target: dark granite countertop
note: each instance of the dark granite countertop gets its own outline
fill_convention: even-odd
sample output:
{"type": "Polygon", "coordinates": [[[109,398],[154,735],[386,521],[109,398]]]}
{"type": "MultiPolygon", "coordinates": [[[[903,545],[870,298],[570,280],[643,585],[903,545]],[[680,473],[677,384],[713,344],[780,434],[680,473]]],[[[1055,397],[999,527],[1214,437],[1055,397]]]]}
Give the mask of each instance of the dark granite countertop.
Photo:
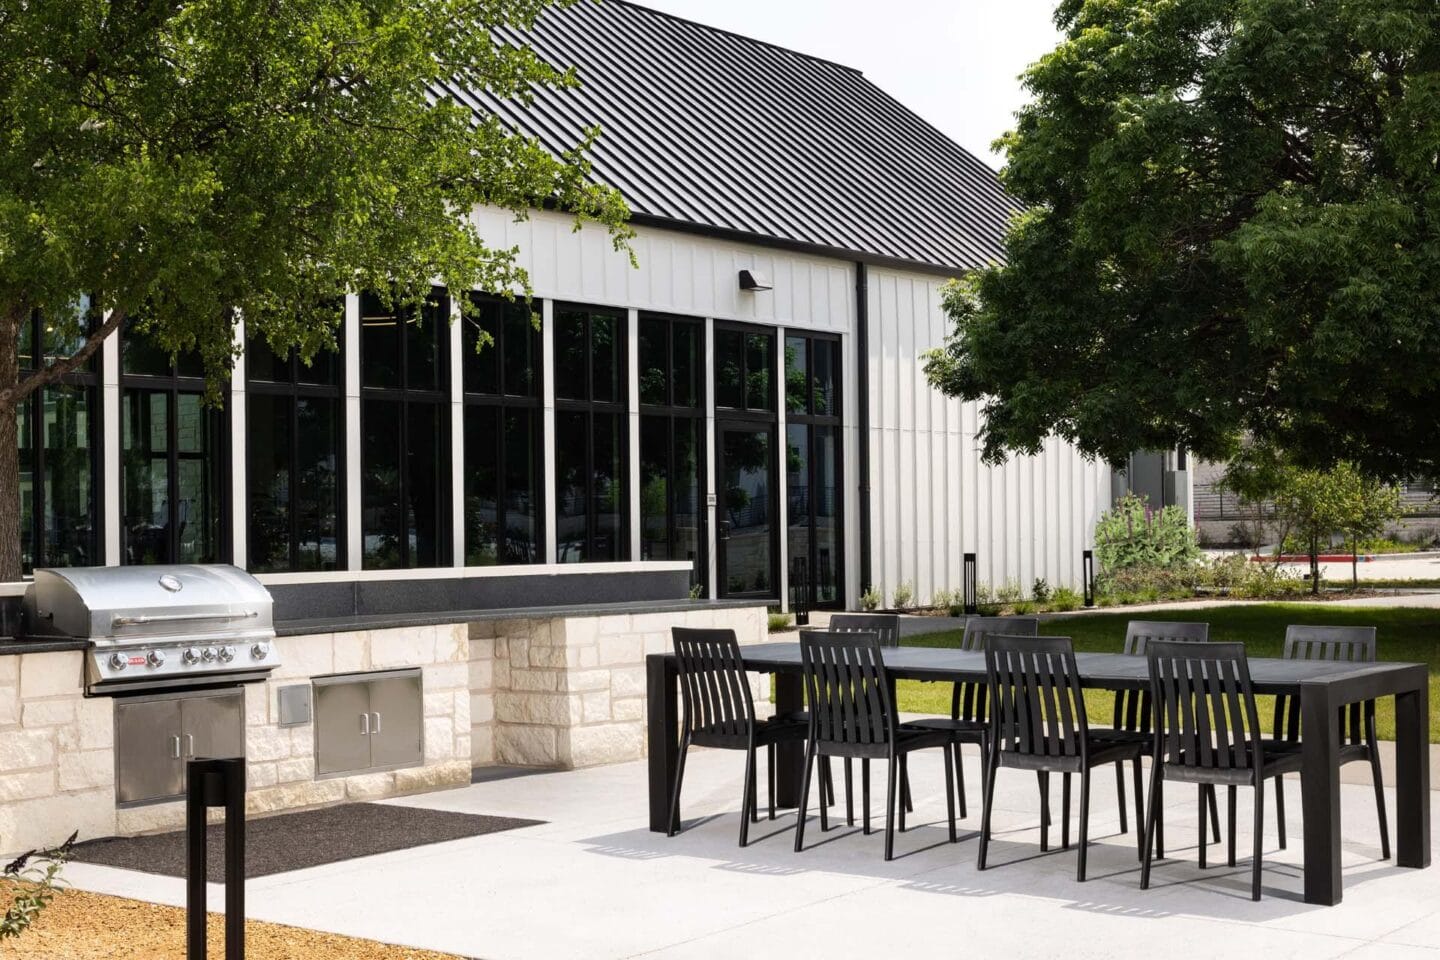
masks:
{"type": "Polygon", "coordinates": [[[92,644],[87,640],[69,640],[63,639],[35,641],[21,641],[8,638],[0,638],[0,656],[15,655],[34,653],[69,651],[88,649],[92,644]]]}
{"type": "Polygon", "coordinates": [[[499,620],[548,619],[567,617],[665,613],[712,609],[739,609],[768,606],[763,600],[677,600],[559,606],[360,615],[279,621],[275,625],[277,636],[289,636],[499,620]]]}

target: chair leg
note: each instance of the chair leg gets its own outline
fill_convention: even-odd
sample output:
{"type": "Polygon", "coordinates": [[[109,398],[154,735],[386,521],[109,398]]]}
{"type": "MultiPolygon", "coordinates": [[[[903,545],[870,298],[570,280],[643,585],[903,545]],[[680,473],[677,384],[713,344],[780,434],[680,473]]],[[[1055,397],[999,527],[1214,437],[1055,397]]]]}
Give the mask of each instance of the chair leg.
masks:
{"type": "Polygon", "coordinates": [[[853,827],[855,822],[855,814],[853,779],[853,762],[847,757],[844,763],[845,790],[846,798],[846,814],[847,826],[853,827]]]}
{"type": "Polygon", "coordinates": [[[958,751],[958,746],[953,750],[948,747],[942,750],[944,759],[946,786],[946,794],[949,834],[949,841],[953,843],[957,842],[955,793],[955,755],[958,751]]]}
{"type": "MultiPolygon", "coordinates": [[[[1125,834],[1129,832],[1128,826],[1127,805],[1125,792],[1124,761],[1115,763],[1115,775],[1119,814],[1120,833],[1125,834]]],[[[1137,831],[1141,828],[1137,822],[1137,831]]]]}
{"type": "Polygon", "coordinates": [[[1147,811],[1142,832],[1143,836],[1143,848],[1140,889],[1145,890],[1149,887],[1152,859],[1158,828],[1157,812],[1161,798],[1161,788],[1160,765],[1158,761],[1152,765],[1151,782],[1147,811]]]}
{"type": "Polygon", "coordinates": [[[815,765],[816,755],[816,748],[813,740],[807,744],[800,794],[798,804],[794,850],[798,853],[802,851],[803,845],[804,830],[807,817],[808,797],[812,772],[815,765]]]}
{"type": "Polygon", "coordinates": [[[868,836],[871,832],[871,809],[870,786],[870,767],[868,759],[861,759],[863,822],[863,834],[868,836]]]}
{"type": "Polygon", "coordinates": [[[901,754],[893,763],[898,764],[898,785],[900,800],[898,815],[899,827],[899,832],[903,833],[906,829],[906,813],[910,808],[908,802],[908,771],[907,754],[901,754]]]}
{"type": "Polygon", "coordinates": [[[769,809],[767,818],[772,821],[776,818],[776,759],[775,746],[771,744],[767,746],[768,796],[769,809]]]}
{"type": "Polygon", "coordinates": [[[1080,777],[1080,790],[1078,836],[1078,853],[1077,876],[1078,882],[1084,882],[1086,878],[1087,850],[1088,846],[1088,818],[1089,814],[1091,770],[1088,766],[1083,768],[1080,777]]]}
{"type": "Polygon", "coordinates": [[[1041,839],[1040,848],[1042,852],[1048,852],[1049,827],[1050,823],[1049,812],[1049,775],[1044,772],[1037,773],[1041,803],[1041,839]]]}
{"type": "Polygon", "coordinates": [[[965,778],[963,768],[963,754],[961,744],[957,741],[953,746],[953,756],[952,760],[958,784],[959,814],[961,819],[968,818],[965,778]]]}
{"type": "Polygon", "coordinates": [[[1198,852],[1199,866],[1202,871],[1207,868],[1208,835],[1207,812],[1209,793],[1206,785],[1201,784],[1198,788],[1197,793],[1199,807],[1198,838],[1198,852]]]}
{"type": "MultiPolygon", "coordinates": [[[[1132,783],[1134,795],[1135,815],[1135,828],[1138,836],[1144,834],[1145,807],[1142,766],[1140,758],[1132,760],[1132,783]]],[[[1143,853],[1137,843],[1137,853],[1143,853]]]]}
{"type": "Polygon", "coordinates": [[[747,790],[751,801],[748,809],[742,812],[742,816],[748,815],[750,822],[758,823],[758,778],[755,748],[751,747],[747,752],[747,790]]]}
{"type": "Polygon", "coordinates": [[[830,766],[830,758],[822,755],[819,759],[820,776],[819,805],[819,821],[822,834],[829,830],[828,810],[830,805],[827,801],[826,785],[829,778],[825,777],[825,772],[830,766]]]}
{"type": "Polygon", "coordinates": [[[1220,841],[1220,831],[1218,809],[1215,787],[1211,785],[1207,785],[1204,790],[1209,810],[1209,816],[1213,841],[1217,843],[1220,841]]]}
{"type": "Polygon", "coordinates": [[[1165,844],[1163,798],[1163,777],[1161,777],[1159,786],[1155,787],[1152,802],[1156,807],[1154,812],[1155,822],[1155,854],[1155,859],[1165,859],[1165,844]]]}
{"type": "Polygon", "coordinates": [[[1376,802],[1381,841],[1382,859],[1389,860],[1391,855],[1387,815],[1383,784],[1383,779],[1378,750],[1374,716],[1371,712],[1366,718],[1367,732],[1366,736],[1376,802]]]}
{"type": "Polygon", "coordinates": [[[1274,779],[1276,812],[1279,848],[1286,849],[1287,845],[1285,802],[1283,776],[1277,775],[1274,779]]]}
{"type": "Polygon", "coordinates": [[[1062,843],[1062,849],[1068,850],[1070,843],[1071,804],[1071,773],[1063,773],[1062,778],[1062,823],[1061,827],[1062,843]]]}
{"type": "Polygon", "coordinates": [[[675,780],[672,792],[667,836],[673,837],[680,829],[679,808],[679,800],[689,742],[688,734],[681,739],[675,780]]]}
{"type": "Polygon", "coordinates": [[[823,802],[832,806],[835,802],[833,771],[829,756],[824,761],[823,777],[825,793],[823,798],[823,802]]]}
{"type": "Polygon", "coordinates": [[[1261,900],[1261,880],[1263,845],[1263,817],[1264,793],[1263,784],[1255,789],[1254,831],[1253,846],[1252,889],[1252,900],[1257,901],[1261,900]]]}
{"type": "Polygon", "coordinates": [[[897,804],[897,779],[899,772],[899,765],[893,756],[887,764],[887,794],[885,852],[884,858],[887,862],[893,859],[893,852],[895,828],[895,816],[897,804]]]}
{"type": "Polygon", "coordinates": [[[992,803],[997,763],[995,757],[989,755],[983,765],[982,814],[979,846],[977,854],[977,870],[986,869],[986,859],[991,828],[992,803]]]}
{"type": "Polygon", "coordinates": [[[1228,853],[1227,862],[1228,866],[1233,868],[1236,864],[1237,788],[1230,785],[1227,789],[1228,835],[1228,853]]]}

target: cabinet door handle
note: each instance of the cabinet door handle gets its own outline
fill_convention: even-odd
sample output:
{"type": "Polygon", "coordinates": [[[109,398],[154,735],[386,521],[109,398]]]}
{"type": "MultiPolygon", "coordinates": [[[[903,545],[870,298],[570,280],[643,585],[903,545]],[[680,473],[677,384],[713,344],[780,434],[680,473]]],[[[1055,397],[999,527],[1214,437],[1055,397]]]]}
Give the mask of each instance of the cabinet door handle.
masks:
{"type": "Polygon", "coordinates": [[[377,712],[372,713],[373,719],[373,724],[372,729],[373,733],[378,734],[382,732],[381,714],[377,712]]]}
{"type": "Polygon", "coordinates": [[[191,734],[185,734],[186,744],[186,756],[192,758],[195,756],[194,745],[194,736],[191,734]]]}
{"type": "Polygon", "coordinates": [[[364,736],[370,734],[369,723],[370,718],[368,712],[360,714],[361,735],[364,736]]]}
{"type": "Polygon", "coordinates": [[[174,759],[181,759],[181,737],[177,735],[171,737],[172,757],[174,759]]]}

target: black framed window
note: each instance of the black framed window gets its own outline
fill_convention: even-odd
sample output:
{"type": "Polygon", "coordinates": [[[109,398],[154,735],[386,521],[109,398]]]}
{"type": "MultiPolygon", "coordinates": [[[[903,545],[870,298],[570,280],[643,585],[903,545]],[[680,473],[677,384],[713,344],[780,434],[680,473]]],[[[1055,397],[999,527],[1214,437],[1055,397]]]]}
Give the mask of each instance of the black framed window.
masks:
{"type": "Polygon", "coordinates": [[[545,548],[541,537],[543,492],[542,337],[533,319],[541,305],[471,293],[474,313],[463,318],[463,369],[465,469],[465,564],[480,566],[545,562],[545,548]],[[490,341],[481,347],[482,337],[490,341]]]}
{"type": "Polygon", "coordinates": [[[639,364],[641,560],[685,560],[692,563],[692,586],[706,582],[704,479],[705,421],[703,386],[704,327],[700,321],[643,314],[638,319],[638,360],[639,364]]]}
{"type": "Polygon", "coordinates": [[[229,501],[228,417],[224,410],[204,405],[203,365],[197,352],[185,352],[173,359],[133,325],[124,332],[120,344],[121,370],[122,561],[127,564],[218,562],[229,558],[228,526],[224,521],[229,501]]]}
{"type": "Polygon", "coordinates": [[[735,412],[768,413],[772,419],[776,409],[773,376],[775,362],[773,354],[775,338],[773,333],[759,329],[717,324],[714,333],[715,400],[717,409],[726,411],[727,416],[735,412]]]}
{"type": "Polygon", "coordinates": [[[555,511],[559,561],[564,562],[617,561],[629,560],[626,369],[626,318],[624,312],[581,306],[557,305],[554,311],[557,499],[555,511]]]}
{"type": "MultiPolygon", "coordinates": [[[[100,456],[101,443],[98,365],[98,354],[86,366],[31,394],[16,410],[19,457],[21,564],[27,574],[36,568],[104,564],[99,510],[100,456]]],[[[18,350],[21,377],[74,354],[83,346],[83,338],[66,336],[37,311],[20,329],[18,350]]],[[[89,326],[91,308],[88,298],[75,305],[89,326]]]]}
{"type": "Polygon", "coordinates": [[[247,461],[248,567],[255,572],[332,570],[345,568],[344,515],[344,365],[341,353],[328,351],[316,355],[308,366],[292,351],[280,357],[262,339],[251,337],[246,346],[247,407],[247,461]]]}
{"type": "Polygon", "coordinates": [[[422,305],[410,308],[387,303],[382,296],[368,291],[360,296],[361,344],[361,490],[362,566],[366,569],[433,567],[450,563],[450,443],[448,378],[449,298],[447,292],[437,287],[422,305]]]}
{"type": "Polygon", "coordinates": [[[784,337],[786,410],[787,542],[791,576],[791,593],[797,599],[800,590],[808,592],[807,602],[813,606],[839,605],[842,601],[843,569],[840,374],[841,347],[839,338],[789,333],[784,337]]]}

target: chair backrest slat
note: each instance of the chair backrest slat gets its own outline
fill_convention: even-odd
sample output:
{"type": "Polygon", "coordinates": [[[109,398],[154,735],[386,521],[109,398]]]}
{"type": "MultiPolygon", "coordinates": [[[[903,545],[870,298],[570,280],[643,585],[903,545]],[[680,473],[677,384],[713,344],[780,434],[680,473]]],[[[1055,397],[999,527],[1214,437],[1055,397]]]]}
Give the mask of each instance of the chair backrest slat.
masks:
{"type": "Polygon", "coordinates": [[[1001,750],[1036,756],[1059,757],[1079,756],[1083,753],[1087,724],[1082,686],[1071,640],[1063,637],[1010,636],[995,633],[986,637],[985,647],[992,729],[1001,750]]]}
{"type": "Polygon", "coordinates": [[[881,647],[891,648],[899,646],[899,616],[894,614],[847,614],[832,614],[827,628],[829,632],[844,633],[871,633],[877,635],[881,647]]]}
{"type": "Polygon", "coordinates": [[[755,713],[752,695],[734,631],[719,629],[694,629],[672,627],[672,638],[677,658],[683,713],[683,723],[689,732],[731,737],[748,736],[754,723],[755,713]]]}
{"type": "Polygon", "coordinates": [[[1151,641],[1146,648],[1152,693],[1156,706],[1156,755],[1169,765],[1211,769],[1253,769],[1260,761],[1260,729],[1244,645],[1236,643],[1197,643],[1193,641],[1151,641]]]}
{"type": "Polygon", "coordinates": [[[815,735],[818,742],[856,745],[887,744],[893,736],[895,719],[878,636],[873,633],[805,630],[800,633],[802,669],[815,735]]]}
{"type": "MultiPolygon", "coordinates": [[[[1377,629],[1372,626],[1340,626],[1288,625],[1282,654],[1285,659],[1318,660],[1348,662],[1372,662],[1378,658],[1377,629]]],[[[1340,726],[1342,737],[1347,743],[1356,744],[1366,742],[1366,717],[1374,711],[1374,701],[1362,701],[1340,708],[1340,726]]],[[[1300,697],[1278,696],[1275,702],[1274,731],[1277,739],[1298,740],[1300,731],[1300,697]]]]}

